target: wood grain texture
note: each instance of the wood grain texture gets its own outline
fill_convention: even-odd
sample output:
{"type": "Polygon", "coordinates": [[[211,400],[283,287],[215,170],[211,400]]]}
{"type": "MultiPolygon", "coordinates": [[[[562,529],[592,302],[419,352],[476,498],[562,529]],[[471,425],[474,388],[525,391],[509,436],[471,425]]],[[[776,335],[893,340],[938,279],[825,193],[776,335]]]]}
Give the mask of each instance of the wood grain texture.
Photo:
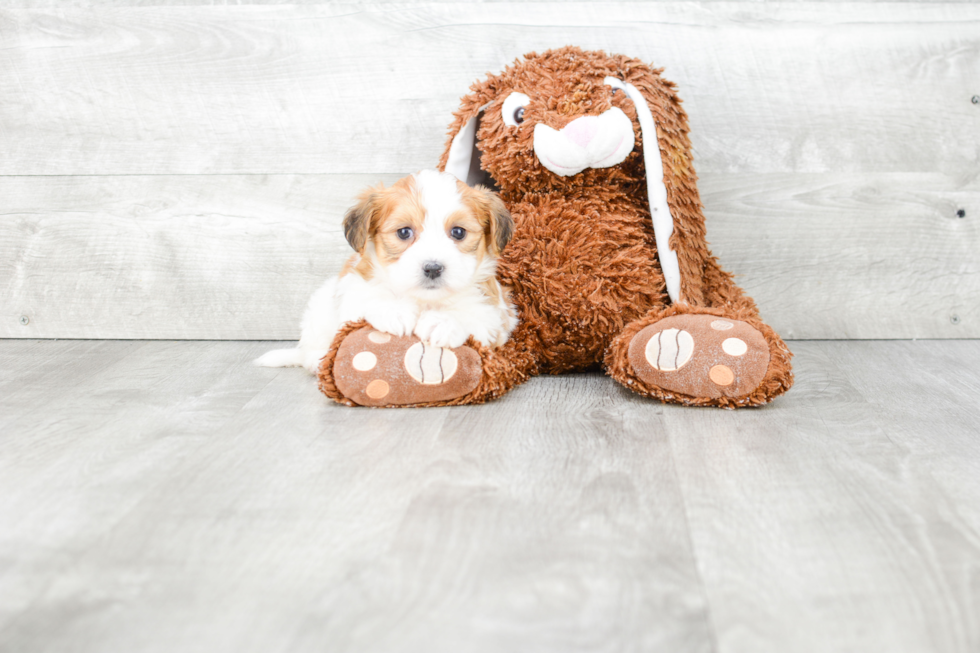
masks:
{"type": "Polygon", "coordinates": [[[793,339],[836,338],[975,338],[980,336],[980,178],[916,174],[795,174],[761,175],[705,175],[700,184],[713,251],[759,305],[763,316],[785,337],[793,339]],[[957,217],[962,208],[966,217],[957,217]]]}
{"type": "MultiPolygon", "coordinates": [[[[627,395],[606,379],[579,376],[517,391],[503,402],[466,411],[351,411],[327,402],[304,372],[246,367],[242,363],[272,343],[149,343],[122,361],[69,387],[57,372],[31,384],[42,420],[11,402],[12,430],[24,438],[1,442],[0,557],[15,561],[0,574],[5,606],[0,613],[0,650],[118,650],[353,651],[645,650],[710,651],[710,634],[664,434],[656,434],[661,407],[627,395]],[[59,575],[55,587],[41,580],[52,571],[59,575]],[[541,404],[541,410],[520,410],[529,401],[541,404]],[[628,424],[644,424],[639,432],[626,432],[628,424]],[[69,552],[58,544],[70,532],[69,552]]],[[[10,375],[31,368],[27,355],[10,375]]],[[[107,354],[120,343],[98,343],[107,354]]],[[[18,347],[6,340],[0,351],[18,347]]]]}
{"type": "Polygon", "coordinates": [[[112,177],[0,178],[6,210],[0,221],[0,287],[3,291],[4,336],[53,337],[233,338],[252,339],[298,337],[298,320],[309,296],[329,274],[336,273],[351,251],[341,232],[341,218],[356,191],[379,180],[376,176],[210,176],[150,177],[120,176],[112,177]]]}
{"type": "MultiPolygon", "coordinates": [[[[906,458],[924,460],[923,482],[935,483],[937,495],[957,497],[980,492],[980,439],[976,436],[980,430],[980,410],[972,399],[980,393],[980,380],[976,365],[980,341],[965,342],[954,349],[945,348],[941,341],[895,343],[868,343],[866,347],[854,348],[828,343],[825,355],[835,362],[849,385],[858,390],[874,409],[874,418],[906,458]],[[915,371],[908,378],[898,379],[888,372],[892,365],[915,371]],[[932,430],[939,427],[943,437],[937,437],[932,430]]],[[[951,517],[960,518],[974,530],[964,536],[976,543],[980,516],[980,503],[972,502],[964,505],[944,505],[951,517]]],[[[943,561],[956,572],[957,564],[964,573],[969,573],[962,560],[943,561]]],[[[980,615],[980,605],[974,604],[973,611],[980,615]]],[[[969,581],[980,587],[975,577],[969,581]]],[[[974,629],[971,636],[978,637],[978,631],[974,629]]]]}
{"type": "MultiPolygon", "coordinates": [[[[0,337],[29,337],[233,339],[296,338],[306,300],[328,275],[335,274],[351,251],[340,231],[341,215],[360,189],[381,179],[391,182],[400,175],[306,175],[50,177],[0,177],[0,317],[0,337]]],[[[786,338],[980,338],[980,206],[978,181],[936,174],[783,174],[706,174],[700,182],[713,250],[759,304],[766,320],[786,338]]]]}
{"type": "Polygon", "coordinates": [[[797,386],[769,407],[734,412],[666,406],[638,398],[599,374],[538,378],[485,406],[412,410],[350,409],[329,403],[303,371],[254,368],[247,361],[278,343],[0,341],[0,651],[263,651],[691,651],[738,652],[872,651],[971,653],[980,647],[980,495],[976,394],[980,387],[980,342],[795,342],[797,386]]]}
{"type": "Polygon", "coordinates": [[[571,42],[633,54],[666,67],[687,103],[713,248],[759,303],[765,318],[787,338],[979,337],[980,318],[978,150],[969,135],[980,131],[980,108],[970,103],[980,71],[980,7],[968,4],[792,3],[336,4],[302,3],[296,6],[180,6],[119,2],[0,10],[0,272],[0,337],[189,338],[293,338],[309,292],[338,269],[349,250],[338,232],[339,217],[357,188],[435,163],[456,99],[486,70],[497,70],[522,52],[571,42]]]}
{"type": "Polygon", "coordinates": [[[496,71],[524,52],[572,43],[629,54],[665,67],[690,113],[697,168],[700,172],[908,172],[977,173],[978,153],[970,134],[980,132],[980,109],[971,103],[980,74],[980,6],[975,4],[773,3],[540,3],[434,4],[3,9],[0,19],[0,174],[393,173],[434,164],[442,149],[446,126],[461,94],[486,71],[496,71]]]}
{"type": "MultiPolygon", "coordinates": [[[[936,353],[976,365],[980,350],[977,342],[937,343],[810,343],[794,343],[798,384],[777,409],[744,414],[666,412],[697,558],[709,599],[720,650],[753,652],[874,650],[971,652],[980,640],[978,571],[980,567],[980,521],[971,505],[980,485],[942,482],[937,473],[944,467],[978,470],[977,447],[963,450],[963,441],[974,438],[980,410],[967,392],[951,393],[940,384],[923,382],[921,368],[936,368],[936,353]],[[935,419],[906,420],[926,406],[935,419]],[[911,439],[932,441],[931,452],[912,446],[911,439]],[[909,427],[898,433],[893,426],[903,421],[909,427]],[[883,401],[891,408],[887,413],[876,407],[883,401]]],[[[974,367],[962,381],[975,387],[980,379],[974,367]]]]}
{"type": "MultiPolygon", "coordinates": [[[[84,8],[129,7],[184,6],[191,7],[264,5],[314,5],[337,4],[336,0],[19,0],[15,5],[19,8],[84,8]]],[[[896,2],[909,3],[967,3],[975,0],[868,0],[869,2],[892,3],[896,2]]],[[[403,4],[405,0],[349,0],[342,3],[349,5],[370,5],[403,4]]],[[[674,2],[678,0],[590,0],[591,4],[612,4],[658,2],[674,2]]],[[[426,4],[458,4],[462,0],[426,0],[426,4]]],[[[837,3],[841,0],[777,0],[781,2],[811,2],[837,3]]],[[[485,4],[498,4],[509,0],[480,0],[485,4]]],[[[698,0],[699,4],[719,2],[728,2],[732,0],[698,0]]],[[[554,4],[554,0],[523,0],[530,3],[547,2],[554,4]]],[[[770,2],[773,0],[743,0],[749,2],[770,2]]],[[[574,4],[574,1],[561,4],[574,4]]]]}

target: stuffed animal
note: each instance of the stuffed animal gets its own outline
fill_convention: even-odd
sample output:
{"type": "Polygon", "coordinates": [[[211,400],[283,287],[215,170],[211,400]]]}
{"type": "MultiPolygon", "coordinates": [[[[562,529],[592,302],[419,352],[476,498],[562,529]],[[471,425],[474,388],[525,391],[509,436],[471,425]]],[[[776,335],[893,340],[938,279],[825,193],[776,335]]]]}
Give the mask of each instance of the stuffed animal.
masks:
{"type": "Polygon", "coordinates": [[[789,389],[793,381],[789,350],[776,333],[761,321],[755,304],[720,266],[708,247],[685,115],[673,84],[660,77],[661,71],[629,57],[569,47],[526,55],[501,73],[474,84],[456,113],[439,167],[472,185],[481,183],[498,190],[514,220],[515,230],[498,263],[498,280],[510,288],[520,321],[508,342],[492,350],[470,339],[463,347],[444,350],[419,346],[416,337],[386,337],[362,322],[342,327],[319,368],[320,389],[331,398],[349,405],[446,405],[479,403],[498,397],[534,375],[600,369],[633,392],[666,402],[731,408],[763,404],[789,389]],[[378,363],[367,370],[354,367],[354,357],[369,350],[378,363]]]}

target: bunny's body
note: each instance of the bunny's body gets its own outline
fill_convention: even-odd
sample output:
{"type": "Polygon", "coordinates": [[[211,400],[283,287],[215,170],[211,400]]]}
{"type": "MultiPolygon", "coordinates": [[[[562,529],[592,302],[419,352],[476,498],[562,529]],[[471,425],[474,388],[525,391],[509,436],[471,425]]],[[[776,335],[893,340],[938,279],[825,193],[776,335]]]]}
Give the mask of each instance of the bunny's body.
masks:
{"type": "Polygon", "coordinates": [[[667,302],[664,280],[656,256],[656,246],[648,213],[628,194],[628,190],[611,197],[597,198],[593,188],[580,188],[565,192],[551,191],[519,199],[503,194],[516,225],[515,233],[498,266],[498,274],[504,284],[512,287],[512,297],[518,308],[527,337],[535,341],[529,348],[538,352],[539,372],[556,373],[587,369],[601,364],[608,347],[625,326],[656,307],[663,307],[667,302]]]}
{"type": "MultiPolygon", "coordinates": [[[[599,367],[634,392],[676,403],[733,407],[766,403],[792,386],[790,353],[780,338],[760,320],[755,306],[708,250],[686,119],[672,84],[638,60],[570,47],[527,56],[502,72],[474,85],[456,115],[440,167],[471,184],[482,183],[498,189],[514,220],[515,230],[499,261],[498,279],[510,289],[521,321],[508,342],[497,350],[473,344],[440,354],[469,375],[469,380],[424,385],[413,382],[412,363],[394,364],[385,374],[385,394],[375,398],[362,391],[374,373],[357,374],[347,361],[367,346],[364,325],[351,325],[341,332],[320,368],[321,390],[342,403],[368,405],[444,405],[487,401],[537,373],[558,373],[599,367]]],[[[414,343],[393,341],[382,354],[395,361],[414,343]]]]}

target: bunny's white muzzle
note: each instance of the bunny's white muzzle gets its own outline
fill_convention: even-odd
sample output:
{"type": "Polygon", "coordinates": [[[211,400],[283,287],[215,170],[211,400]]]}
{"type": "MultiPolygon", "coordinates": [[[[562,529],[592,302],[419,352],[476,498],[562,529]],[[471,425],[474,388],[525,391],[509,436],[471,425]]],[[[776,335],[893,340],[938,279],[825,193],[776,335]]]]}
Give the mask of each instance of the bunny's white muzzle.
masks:
{"type": "Polygon", "coordinates": [[[542,123],[535,124],[533,145],[536,156],[545,168],[559,176],[572,176],[588,168],[603,168],[615,166],[622,162],[635,147],[632,121],[616,106],[597,116],[585,116],[575,119],[560,130],[556,130],[542,123]]]}

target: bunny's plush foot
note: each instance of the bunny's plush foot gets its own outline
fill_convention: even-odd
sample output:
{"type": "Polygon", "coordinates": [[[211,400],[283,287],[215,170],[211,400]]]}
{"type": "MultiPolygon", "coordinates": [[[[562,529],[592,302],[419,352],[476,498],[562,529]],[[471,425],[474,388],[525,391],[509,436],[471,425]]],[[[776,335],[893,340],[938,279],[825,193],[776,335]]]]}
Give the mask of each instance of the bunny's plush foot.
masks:
{"type": "Polygon", "coordinates": [[[736,397],[746,395],[757,387],[765,375],[769,361],[769,347],[763,336],[747,323],[708,315],[679,315],[664,319],[644,328],[632,339],[629,349],[629,359],[635,373],[645,383],[657,386],[667,391],[703,398],[736,397]]]}
{"type": "Polygon", "coordinates": [[[614,342],[607,357],[607,365],[612,376],[634,391],[673,403],[733,407],[766,403],[792,386],[792,374],[789,367],[790,352],[775,333],[753,316],[728,316],[709,313],[702,309],[688,312],[678,307],[665,316],[655,315],[631,325],[614,342]]]}
{"type": "Polygon", "coordinates": [[[319,375],[321,389],[332,398],[348,405],[377,406],[439,405],[472,392],[480,382],[482,371],[480,355],[471,347],[442,348],[423,342],[414,336],[393,336],[368,326],[353,331],[344,337],[338,349],[323,359],[319,375]]]}

